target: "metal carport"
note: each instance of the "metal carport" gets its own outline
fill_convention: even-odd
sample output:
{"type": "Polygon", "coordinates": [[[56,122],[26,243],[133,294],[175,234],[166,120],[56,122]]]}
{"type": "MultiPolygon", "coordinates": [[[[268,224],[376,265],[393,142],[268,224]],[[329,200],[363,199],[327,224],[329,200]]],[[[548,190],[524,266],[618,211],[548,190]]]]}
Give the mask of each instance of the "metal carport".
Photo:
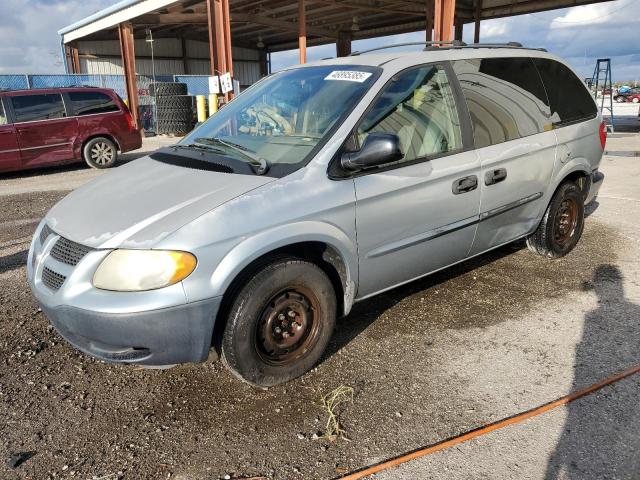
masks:
{"type": "Polygon", "coordinates": [[[317,0],[124,0],[59,31],[65,53],[66,65],[68,73],[103,73],[96,70],[106,63],[111,69],[115,68],[126,76],[127,94],[132,112],[137,115],[138,97],[135,74],[149,69],[150,56],[145,39],[147,29],[151,28],[158,45],[155,59],[167,73],[212,74],[229,73],[243,85],[248,85],[269,72],[268,59],[269,53],[299,48],[301,62],[306,62],[306,46],[335,43],[338,57],[351,54],[351,41],[424,30],[426,40],[442,40],[461,39],[464,24],[475,23],[475,40],[479,42],[479,24],[484,20],[607,1],[612,0],[317,0]]]}

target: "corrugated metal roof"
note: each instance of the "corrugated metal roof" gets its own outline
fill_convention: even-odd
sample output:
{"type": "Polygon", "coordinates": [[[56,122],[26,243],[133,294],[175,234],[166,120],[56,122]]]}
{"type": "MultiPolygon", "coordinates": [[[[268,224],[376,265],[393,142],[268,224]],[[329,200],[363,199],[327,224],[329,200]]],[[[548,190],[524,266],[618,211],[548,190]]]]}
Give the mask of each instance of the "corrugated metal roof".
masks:
{"type": "Polygon", "coordinates": [[[66,27],[57,32],[63,36],[63,41],[66,43],[86,36],[101,30],[112,27],[120,23],[128,21],[139,16],[171,5],[179,2],[179,0],[122,0],[114,5],[98,12],[80,21],[66,27]]]}

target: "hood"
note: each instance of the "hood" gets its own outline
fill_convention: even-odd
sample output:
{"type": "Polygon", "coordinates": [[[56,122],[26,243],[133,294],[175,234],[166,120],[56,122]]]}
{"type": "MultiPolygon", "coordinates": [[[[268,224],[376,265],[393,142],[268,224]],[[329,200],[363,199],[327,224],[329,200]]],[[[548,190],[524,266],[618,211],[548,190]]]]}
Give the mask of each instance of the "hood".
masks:
{"type": "Polygon", "coordinates": [[[79,188],[60,201],[47,215],[47,223],[58,234],[83,245],[95,248],[149,248],[168,235],[196,218],[234,198],[274,180],[272,177],[224,173],[192,168],[161,162],[147,156],[118,168],[79,188]]]}

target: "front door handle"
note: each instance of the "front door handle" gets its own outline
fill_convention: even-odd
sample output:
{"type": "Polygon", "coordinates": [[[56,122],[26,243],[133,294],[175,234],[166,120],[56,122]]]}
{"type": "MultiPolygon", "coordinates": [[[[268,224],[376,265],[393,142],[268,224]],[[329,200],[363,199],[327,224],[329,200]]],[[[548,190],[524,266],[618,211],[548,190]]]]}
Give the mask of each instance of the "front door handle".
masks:
{"type": "Polygon", "coordinates": [[[476,189],[478,184],[478,180],[476,175],[472,175],[465,177],[461,178],[454,181],[452,187],[452,192],[456,195],[469,192],[476,189]]]}
{"type": "Polygon", "coordinates": [[[507,177],[507,170],[503,168],[491,170],[485,174],[485,185],[492,185],[504,181],[507,177]]]}

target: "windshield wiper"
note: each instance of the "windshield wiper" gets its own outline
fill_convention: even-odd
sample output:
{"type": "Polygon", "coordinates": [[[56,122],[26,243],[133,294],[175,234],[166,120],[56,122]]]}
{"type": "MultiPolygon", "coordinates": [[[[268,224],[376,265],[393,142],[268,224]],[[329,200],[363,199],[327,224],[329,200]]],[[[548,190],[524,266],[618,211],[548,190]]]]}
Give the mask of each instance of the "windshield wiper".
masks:
{"type": "Polygon", "coordinates": [[[196,145],[204,145],[214,147],[217,145],[221,145],[236,151],[251,160],[251,164],[255,167],[256,174],[263,175],[268,171],[270,166],[267,160],[259,156],[249,149],[236,143],[227,141],[217,137],[210,138],[206,137],[201,138],[195,138],[196,145]]]}
{"type": "Polygon", "coordinates": [[[215,146],[194,143],[192,144],[176,144],[171,146],[171,148],[178,148],[195,150],[214,151],[220,153],[224,153],[219,148],[215,148],[215,146]]]}

